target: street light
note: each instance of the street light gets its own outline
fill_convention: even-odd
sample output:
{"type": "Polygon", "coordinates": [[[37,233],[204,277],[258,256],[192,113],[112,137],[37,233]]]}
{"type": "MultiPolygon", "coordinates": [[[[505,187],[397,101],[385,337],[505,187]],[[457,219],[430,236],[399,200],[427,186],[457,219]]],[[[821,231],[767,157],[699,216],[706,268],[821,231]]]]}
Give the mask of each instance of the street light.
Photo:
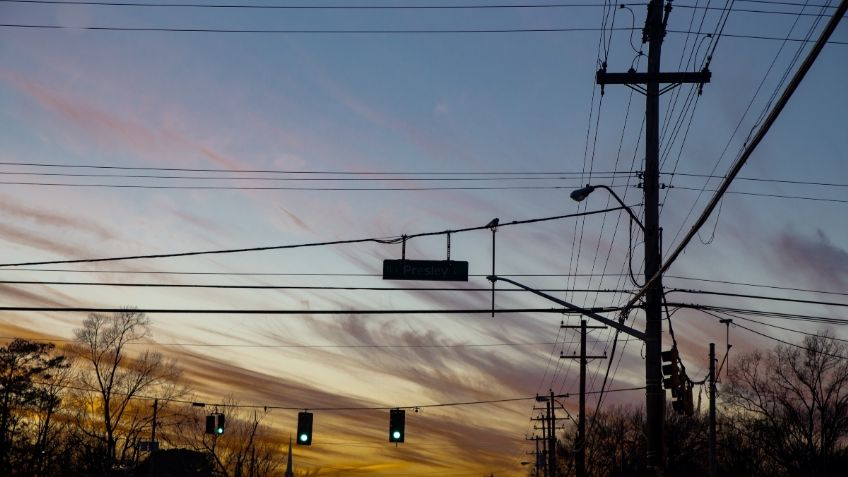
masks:
{"type": "MultiPolygon", "coordinates": [[[[645,201],[649,206],[645,211],[645,220],[651,228],[646,228],[639,220],[632,211],[611,188],[601,185],[594,186],[590,185],[572,192],[570,197],[577,202],[582,201],[597,188],[606,189],[628,213],[633,221],[637,223],[643,232],[645,248],[645,261],[644,266],[646,281],[644,287],[645,299],[645,331],[643,335],[645,342],[646,423],[648,465],[653,467],[663,454],[662,441],[665,400],[665,394],[661,386],[662,379],[660,354],[662,343],[662,283],[661,252],[659,242],[660,229],[658,215],[656,182],[653,189],[646,188],[645,201]]],[[[636,282],[630,266],[631,279],[636,282]]]]}
{"type": "Polygon", "coordinates": [[[587,184],[585,187],[575,190],[570,193],[570,197],[577,202],[581,202],[587,198],[595,190],[600,188],[608,191],[613,197],[624,209],[628,213],[630,217],[640,228],[645,233],[645,227],[630,207],[625,204],[624,202],[613,189],[605,185],[591,185],[587,184]]]}

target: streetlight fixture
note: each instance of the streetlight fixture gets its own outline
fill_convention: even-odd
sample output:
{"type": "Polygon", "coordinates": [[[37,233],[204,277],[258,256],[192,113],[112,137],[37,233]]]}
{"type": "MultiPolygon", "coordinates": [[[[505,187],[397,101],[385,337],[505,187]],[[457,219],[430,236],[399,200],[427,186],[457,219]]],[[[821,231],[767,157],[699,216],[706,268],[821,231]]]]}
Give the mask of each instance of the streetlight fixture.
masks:
{"type": "MultiPolygon", "coordinates": [[[[620,203],[642,230],[644,236],[645,252],[645,272],[646,282],[644,286],[645,298],[645,331],[643,335],[645,343],[646,422],[648,466],[663,467],[656,462],[662,457],[662,438],[664,422],[665,393],[662,388],[661,360],[662,332],[662,287],[661,252],[659,242],[660,230],[657,207],[657,186],[654,181],[653,189],[646,188],[645,200],[649,207],[645,212],[645,220],[651,228],[646,228],[639,220],[632,211],[611,188],[601,185],[593,186],[588,184],[583,188],[573,191],[570,197],[577,202],[582,201],[597,188],[604,188],[620,203]]],[[[655,178],[658,176],[654,168],[653,175],[649,172],[645,174],[655,178]]]]}
{"type": "Polygon", "coordinates": [[[577,202],[581,202],[586,199],[589,195],[597,189],[600,188],[608,191],[612,196],[624,209],[628,213],[630,217],[640,228],[644,233],[646,229],[642,223],[630,207],[625,204],[624,202],[613,189],[605,185],[593,185],[587,184],[585,187],[575,190],[570,193],[570,197],[577,202]]]}

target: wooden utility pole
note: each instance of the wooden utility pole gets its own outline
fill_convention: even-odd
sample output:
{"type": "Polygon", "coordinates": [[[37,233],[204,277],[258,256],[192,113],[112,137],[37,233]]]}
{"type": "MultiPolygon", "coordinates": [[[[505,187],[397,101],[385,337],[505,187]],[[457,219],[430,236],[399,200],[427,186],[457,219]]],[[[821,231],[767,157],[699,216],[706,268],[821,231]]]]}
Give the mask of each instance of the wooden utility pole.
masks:
{"type": "Polygon", "coordinates": [[[709,438],[709,473],[710,477],[717,477],[716,435],[716,369],[715,344],[710,342],[709,347],[709,438]]]}
{"type": "Polygon", "coordinates": [[[580,328],[580,353],[579,358],[576,356],[566,356],[561,354],[560,358],[564,358],[579,359],[580,372],[578,430],[575,442],[575,468],[577,477],[585,477],[585,460],[586,434],[585,427],[586,421],[585,417],[586,413],[585,409],[586,381],[586,367],[589,359],[597,359],[606,358],[606,356],[586,356],[586,338],[588,329],[605,329],[607,326],[588,326],[584,318],[579,326],[573,326],[561,325],[561,328],[580,328]]]}
{"type": "Polygon", "coordinates": [[[557,470],[556,447],[556,420],[554,408],[554,394],[552,390],[550,390],[550,398],[547,402],[548,416],[548,461],[549,477],[557,477],[558,473],[557,470]]]}
{"type": "Polygon", "coordinates": [[[659,116],[659,95],[682,83],[707,83],[710,79],[710,71],[692,72],[664,73],[660,71],[661,49],[672,2],[664,0],[650,0],[643,35],[643,43],[648,43],[648,71],[642,74],[631,69],[626,73],[607,73],[605,68],[597,72],[597,83],[603,86],[609,84],[624,84],[643,93],[646,97],[644,192],[644,210],[645,278],[649,285],[645,293],[645,314],[646,318],[645,347],[647,466],[653,475],[664,474],[663,443],[662,439],[665,399],[665,394],[661,386],[662,308],[662,276],[653,277],[660,271],[661,261],[659,214],[659,147],[660,137],[659,116]],[[668,84],[661,91],[660,83],[668,84]]]}

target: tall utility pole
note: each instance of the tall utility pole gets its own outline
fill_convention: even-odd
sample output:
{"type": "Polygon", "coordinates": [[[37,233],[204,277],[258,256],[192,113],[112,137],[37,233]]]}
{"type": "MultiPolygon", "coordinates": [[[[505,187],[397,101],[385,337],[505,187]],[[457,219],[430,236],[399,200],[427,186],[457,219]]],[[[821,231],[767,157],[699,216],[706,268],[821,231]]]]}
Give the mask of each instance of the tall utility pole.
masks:
{"type": "Polygon", "coordinates": [[[709,440],[709,473],[710,477],[717,477],[716,435],[716,371],[715,366],[716,362],[715,351],[715,344],[710,342],[709,347],[709,440]]]}
{"type": "Polygon", "coordinates": [[[558,473],[557,470],[556,447],[556,417],[554,407],[554,394],[552,390],[550,390],[550,398],[547,403],[548,409],[548,459],[549,477],[557,477],[558,473]]]}
{"type": "Polygon", "coordinates": [[[644,212],[645,276],[648,287],[645,291],[645,352],[647,463],[650,472],[656,475],[664,475],[663,440],[663,427],[665,395],[661,385],[662,309],[662,276],[656,276],[661,266],[661,229],[659,223],[659,116],[659,96],[677,85],[685,83],[708,83],[711,76],[708,71],[697,72],[661,73],[660,68],[661,48],[672,3],[664,0],[650,0],[643,36],[643,43],[648,43],[648,73],[639,73],[632,70],[626,73],[608,73],[603,69],[597,72],[597,83],[603,86],[609,84],[625,84],[645,94],[646,100],[644,191],[644,212]],[[660,90],[660,83],[668,84],[660,90]]]}
{"type": "MultiPolygon", "coordinates": [[[[579,362],[580,368],[579,401],[578,430],[575,442],[575,468],[577,477],[585,477],[585,454],[586,440],[585,425],[586,421],[585,417],[586,413],[585,407],[586,383],[586,367],[589,359],[595,359],[606,358],[606,356],[586,356],[586,338],[588,329],[605,329],[605,326],[588,326],[584,318],[579,326],[573,326],[561,325],[561,328],[579,328],[581,333],[579,362]]],[[[561,354],[560,358],[578,358],[575,356],[566,356],[561,354]]]]}
{"type": "MultiPolygon", "coordinates": [[[[550,406],[548,403],[545,408],[546,414],[544,415],[540,414],[537,418],[532,418],[531,421],[539,421],[542,427],[534,426],[534,430],[541,430],[541,437],[535,436],[533,438],[537,444],[537,467],[539,472],[546,477],[550,477],[548,454],[549,456],[549,446],[550,442],[548,430],[548,425],[550,418],[550,406]],[[538,449],[538,442],[542,441],[542,448],[540,452],[538,449]]],[[[540,402],[547,402],[547,396],[537,396],[535,401],[540,402]]],[[[534,407],[534,410],[541,410],[541,408],[534,407]]]]}
{"type": "Polygon", "coordinates": [[[524,438],[527,440],[533,440],[535,445],[535,451],[531,452],[527,452],[528,455],[534,455],[533,467],[534,465],[534,477],[541,477],[545,463],[545,457],[542,450],[540,450],[539,441],[546,441],[547,437],[541,437],[534,434],[534,436],[524,438]]]}
{"type": "MultiPolygon", "coordinates": [[[[556,398],[561,397],[570,397],[566,394],[562,395],[557,395],[551,390],[549,395],[540,396],[536,395],[536,402],[540,403],[544,401],[546,404],[546,414],[537,418],[531,419],[531,421],[541,421],[542,425],[541,428],[535,427],[542,430],[542,435],[541,439],[544,445],[543,456],[541,460],[543,464],[546,477],[558,477],[556,446],[557,442],[556,435],[556,423],[557,419],[554,407],[556,398]]],[[[541,410],[541,408],[534,408],[534,410],[541,410]]]]}

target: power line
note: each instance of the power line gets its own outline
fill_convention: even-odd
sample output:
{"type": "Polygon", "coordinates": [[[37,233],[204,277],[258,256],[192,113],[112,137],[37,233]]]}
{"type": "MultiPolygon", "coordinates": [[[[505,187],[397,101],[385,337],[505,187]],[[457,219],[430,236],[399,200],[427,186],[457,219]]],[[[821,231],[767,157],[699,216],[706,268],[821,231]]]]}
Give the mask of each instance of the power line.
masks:
{"type": "Polygon", "coordinates": [[[807,304],[811,304],[833,306],[848,307],[848,303],[831,302],[825,301],[796,299],[792,298],[745,294],[726,292],[703,290],[681,289],[676,288],[668,290],[668,292],[678,292],[690,294],[705,295],[710,295],[741,298],[746,298],[785,302],[807,304]]]}
{"type": "MultiPolygon", "coordinates": [[[[15,268],[4,271],[27,272],[84,273],[100,273],[130,275],[136,274],[167,275],[232,276],[246,276],[317,277],[381,277],[381,274],[359,273],[330,273],[322,272],[310,273],[216,272],[160,271],[121,270],[85,270],[62,268],[15,268]]],[[[775,285],[712,279],[674,275],[665,275],[665,278],[681,280],[761,288],[842,296],[848,296],[848,292],[840,292],[794,287],[788,287],[775,285]]],[[[587,277],[626,277],[628,273],[607,273],[550,274],[506,274],[500,275],[509,278],[529,277],[548,278],[559,278],[568,276],[587,277]]],[[[491,274],[469,274],[469,277],[483,278],[491,274]]],[[[48,284],[50,282],[21,281],[19,283],[48,284]]],[[[423,288],[421,290],[441,290],[439,289],[423,288]]],[[[514,289],[503,289],[502,291],[509,291],[514,289]]],[[[65,284],[60,281],[55,284],[65,284]]],[[[15,281],[8,281],[5,283],[12,283],[15,281]]]]}
{"type": "MultiPolygon", "coordinates": [[[[578,177],[556,176],[552,175],[512,176],[501,175],[495,176],[469,177],[421,177],[415,176],[407,177],[286,177],[250,176],[246,177],[232,176],[194,176],[172,175],[136,174],[103,174],[69,173],[25,172],[0,171],[0,175],[51,177],[79,177],[112,178],[149,179],[187,180],[212,180],[217,181],[234,180],[247,181],[245,180],[289,182],[308,181],[333,182],[373,182],[380,181],[389,182],[412,181],[503,181],[512,180],[516,181],[527,180],[578,180],[578,177]]],[[[604,179],[613,179],[615,175],[600,177],[604,179]]]]}
{"type": "MultiPolygon", "coordinates": [[[[183,257],[189,256],[210,255],[305,248],[333,245],[365,243],[395,244],[419,237],[452,234],[491,229],[488,225],[443,231],[419,233],[390,238],[367,238],[270,246],[185,252],[101,258],[26,262],[0,264],[0,267],[10,267],[59,264],[105,262],[144,259],[183,257]]],[[[500,223],[498,227],[527,224],[599,214],[623,209],[623,207],[615,207],[606,209],[533,219],[500,223]]]]}
{"type": "MultiPolygon", "coordinates": [[[[79,286],[133,287],[168,288],[199,288],[222,289],[257,290],[335,290],[358,291],[440,291],[463,292],[491,292],[491,288],[451,287],[375,287],[353,286],[317,286],[295,285],[241,285],[219,284],[181,284],[159,283],[135,283],[52,281],[10,280],[0,280],[0,284],[23,285],[79,286]]],[[[579,289],[538,289],[538,291],[553,292],[601,293],[628,293],[628,290],[583,288],[579,289]]],[[[512,291],[527,292],[520,289],[504,289],[503,291],[512,291]]]]}
{"type": "Polygon", "coordinates": [[[777,5],[794,6],[801,7],[820,8],[824,8],[833,9],[837,7],[829,4],[823,4],[801,3],[785,1],[777,0],[735,0],[741,3],[753,3],[760,4],[777,5]]]}
{"type": "MultiPolygon", "coordinates": [[[[182,28],[172,27],[131,27],[109,26],[76,26],[49,24],[7,24],[0,24],[0,27],[26,29],[61,30],[112,31],[135,32],[141,32],[208,33],[255,34],[340,34],[344,35],[381,34],[385,35],[400,34],[473,34],[512,33],[545,33],[568,32],[596,32],[604,30],[596,27],[527,28],[481,29],[359,29],[355,30],[341,29],[238,29],[187,27],[182,28]]],[[[615,31],[630,30],[630,28],[616,28],[615,31]]]]}
{"type": "MultiPolygon", "coordinates": [[[[727,33],[725,32],[721,34],[724,37],[740,39],[748,39],[772,41],[781,41],[807,43],[811,43],[814,41],[802,38],[788,38],[765,35],[739,34],[727,33]]],[[[679,34],[690,34],[697,33],[683,30],[677,30],[669,29],[666,33],[679,34]]],[[[848,41],[832,40],[827,40],[825,44],[844,45],[848,45],[848,41]]],[[[711,35],[711,33],[701,33],[701,35],[711,35]]]]}
{"type": "MultiPolygon", "coordinates": [[[[412,410],[430,408],[494,404],[531,400],[535,400],[536,396],[482,400],[424,404],[395,406],[363,406],[329,407],[289,406],[227,403],[222,402],[216,403],[208,403],[175,398],[166,398],[136,394],[129,396],[131,399],[151,401],[157,399],[161,401],[196,406],[205,406],[221,408],[281,410],[297,411],[307,409],[311,411],[331,412],[336,411],[381,411],[395,409],[401,409],[412,410]]],[[[48,385],[55,385],[62,388],[85,392],[100,393],[98,389],[91,387],[85,387],[62,384],[47,383],[34,381],[35,384],[48,385]]],[[[631,387],[607,390],[606,392],[624,392],[641,390],[645,387],[631,387]]],[[[114,390],[112,394],[127,396],[128,395],[114,390]]],[[[587,394],[594,394],[594,391],[587,391],[587,394]]]]}
{"type": "MultiPolygon", "coordinates": [[[[310,5],[241,4],[179,3],[145,2],[47,0],[0,0],[0,3],[13,3],[43,5],[69,5],[119,7],[164,8],[180,8],[265,10],[495,10],[518,9],[551,9],[574,8],[606,8],[609,2],[551,3],[527,4],[471,4],[449,5],[310,5]]],[[[796,13],[786,11],[734,8],[732,12],[791,15],[796,13]]],[[[724,10],[723,8],[707,6],[676,4],[675,8],[702,10],[724,10]]],[[[645,6],[647,3],[616,3],[615,7],[645,6]]],[[[801,4],[786,2],[748,2],[758,3],[801,6],[801,4]]],[[[806,16],[817,15],[810,13],[802,13],[806,16]]],[[[831,6],[822,6],[826,8],[836,8],[831,6]]],[[[806,5],[813,8],[817,5],[806,5]]]]}
{"type": "MultiPolygon", "coordinates": [[[[763,326],[804,335],[809,336],[814,336],[825,337],[823,335],[781,326],[769,323],[762,322],[749,318],[729,313],[725,313],[722,315],[732,317],[734,320],[737,319],[757,324],[763,326]]],[[[845,342],[848,343],[848,340],[843,339],[836,337],[831,337],[827,336],[826,338],[835,341],[845,342]]]]}
{"type": "Polygon", "coordinates": [[[486,186],[418,187],[308,187],[286,186],[208,186],[122,184],[98,184],[76,183],[44,182],[12,181],[0,181],[0,185],[14,185],[52,187],[93,188],[138,189],[169,190],[274,190],[297,191],[342,191],[346,192],[353,191],[430,191],[453,190],[547,190],[570,189],[570,186],[486,186]]]}
{"type": "MultiPolygon", "coordinates": [[[[245,348],[316,349],[410,349],[466,348],[511,347],[536,346],[540,345],[553,344],[552,342],[511,342],[489,343],[435,344],[403,345],[377,344],[345,345],[285,344],[250,344],[228,343],[191,343],[127,342],[128,345],[159,347],[212,347],[245,348]]],[[[49,342],[78,342],[71,339],[36,339],[24,338],[30,341],[49,342]]],[[[0,339],[13,340],[20,337],[0,336],[0,339]]]]}
{"type": "MultiPolygon", "coordinates": [[[[743,181],[789,184],[798,185],[805,185],[829,187],[848,187],[848,183],[840,183],[817,181],[810,181],[794,180],[747,177],[737,177],[736,180],[743,181]]],[[[674,172],[676,173],[660,172],[664,175],[674,175],[678,176],[702,178],[717,179],[723,179],[725,176],[713,174],[701,174],[674,172]]]]}
{"type": "Polygon", "coordinates": [[[816,293],[833,295],[848,296],[848,292],[835,292],[793,287],[783,287],[774,285],[760,284],[722,280],[717,280],[701,278],[667,275],[664,277],[682,280],[691,280],[712,283],[725,284],[737,286],[744,286],[762,288],[781,290],[792,291],[816,293]]]}
{"type": "MultiPolygon", "coordinates": [[[[181,8],[230,9],[287,10],[476,10],[499,9],[527,9],[604,7],[606,3],[602,2],[527,4],[470,4],[448,5],[425,5],[421,4],[413,5],[311,5],[306,4],[292,5],[264,4],[245,4],[177,3],[147,2],[98,1],[41,0],[0,0],[3,3],[13,3],[55,5],[73,5],[96,6],[123,7],[181,8]]],[[[646,5],[641,3],[629,5],[646,5]]]]}
{"type": "MultiPolygon", "coordinates": [[[[804,196],[781,194],[763,193],[739,191],[726,191],[723,193],[727,194],[751,196],[759,197],[787,199],[804,200],[840,203],[848,203],[848,200],[844,199],[828,198],[820,197],[804,196]]],[[[704,189],[676,186],[672,186],[673,189],[692,191],[719,192],[719,189],[704,189]]]]}
{"type": "MultiPolygon", "coordinates": [[[[568,315],[578,313],[568,309],[541,308],[477,309],[398,309],[394,310],[386,309],[340,309],[336,310],[326,309],[177,309],[155,308],[134,308],[133,311],[149,314],[193,314],[226,315],[233,314],[246,315],[381,315],[452,314],[518,313],[539,313],[568,315]]],[[[116,313],[126,311],[127,308],[109,307],[46,307],[2,306],[0,311],[63,313],[116,313]]],[[[620,311],[615,307],[594,307],[587,310],[599,313],[606,313],[620,311]]]]}
{"type": "MultiPolygon", "coordinates": [[[[807,347],[775,337],[734,322],[732,326],[738,327],[760,336],[789,346],[809,351],[807,347]]],[[[816,352],[819,354],[844,360],[848,360],[848,356],[845,356],[829,353],[820,350],[816,352]]],[[[717,319],[721,320],[721,317],[702,310],[701,311],[717,319]]]]}
{"type": "MultiPolygon", "coordinates": [[[[54,163],[2,161],[0,166],[21,166],[45,168],[94,169],[137,171],[191,172],[226,173],[240,174],[247,173],[286,174],[301,175],[350,175],[355,176],[372,175],[504,175],[526,174],[539,175],[582,175],[581,171],[545,171],[541,172],[525,171],[409,171],[352,171],[330,170],[314,170],[310,171],[275,169],[240,169],[236,170],[215,168],[186,168],[139,166],[125,166],[90,164],[70,164],[54,163]]],[[[635,171],[606,171],[598,173],[605,174],[633,174],[635,171]]]]}
{"type": "MultiPolygon", "coordinates": [[[[43,24],[3,23],[0,27],[20,29],[95,31],[158,33],[218,33],[241,34],[287,34],[346,35],[376,35],[413,34],[490,34],[513,33],[566,33],[620,31],[635,31],[629,27],[617,27],[610,29],[604,29],[596,27],[525,28],[479,29],[361,29],[357,30],[335,29],[237,29],[186,27],[182,28],[172,27],[71,26],[67,25],[43,24]]],[[[724,37],[743,39],[753,39],[774,41],[811,42],[811,40],[794,38],[788,39],[765,35],[736,34],[722,33],[724,37]]],[[[694,32],[668,29],[666,33],[679,34],[693,34],[694,32]]],[[[826,44],[848,45],[848,41],[828,40],[826,44]]]]}
{"type": "Polygon", "coordinates": [[[735,313],[752,316],[768,317],[773,318],[794,321],[799,321],[819,323],[834,325],[848,325],[848,320],[845,319],[811,315],[798,314],[761,310],[716,306],[686,303],[669,303],[668,305],[673,307],[703,310],[725,313],[735,313]]]}
{"type": "MultiPolygon", "coordinates": [[[[287,276],[347,277],[382,277],[382,274],[374,273],[336,273],[318,272],[308,273],[248,272],[198,272],[176,271],[151,271],[129,270],[83,270],[62,268],[58,269],[52,268],[43,269],[39,268],[14,268],[3,271],[8,272],[52,272],[87,273],[132,274],[194,275],[229,276],[287,276]]],[[[571,274],[502,274],[503,277],[549,277],[557,278],[571,276],[571,274]]],[[[578,273],[573,275],[578,277],[593,276],[600,276],[601,274],[578,273]]],[[[485,278],[491,274],[469,274],[469,277],[485,278]]],[[[608,273],[604,276],[618,276],[623,274],[608,273]]]]}
{"type": "MultiPolygon", "coordinates": [[[[411,187],[318,187],[296,186],[209,186],[175,185],[83,183],[45,182],[23,181],[0,181],[0,185],[12,185],[46,187],[92,188],[153,190],[237,190],[266,191],[307,191],[330,192],[420,192],[452,190],[457,191],[534,190],[555,190],[572,189],[575,185],[532,185],[522,186],[518,185],[500,186],[433,186],[411,187]]],[[[848,200],[831,198],[738,191],[727,191],[726,194],[741,195],[772,198],[818,201],[838,203],[848,203],[848,200]]],[[[702,189],[680,186],[672,186],[668,190],[675,189],[701,192],[702,189]]],[[[717,189],[703,189],[706,192],[715,192],[717,189]]],[[[282,180],[269,178],[264,180],[282,180]]],[[[614,185],[610,187],[624,187],[614,185]]]]}
{"type": "Polygon", "coordinates": [[[843,0],[807,56],[755,135],[751,139],[742,153],[732,166],[726,177],[699,217],[680,243],[672,252],[659,269],[645,284],[641,290],[629,300],[625,307],[632,307],[647,292],[655,281],[662,276],[680,255],[691,240],[705,223],[717,205],[722,196],[726,193],[732,182],[772,126],[816,59],[838,24],[848,7],[848,0],[843,0]]]}

